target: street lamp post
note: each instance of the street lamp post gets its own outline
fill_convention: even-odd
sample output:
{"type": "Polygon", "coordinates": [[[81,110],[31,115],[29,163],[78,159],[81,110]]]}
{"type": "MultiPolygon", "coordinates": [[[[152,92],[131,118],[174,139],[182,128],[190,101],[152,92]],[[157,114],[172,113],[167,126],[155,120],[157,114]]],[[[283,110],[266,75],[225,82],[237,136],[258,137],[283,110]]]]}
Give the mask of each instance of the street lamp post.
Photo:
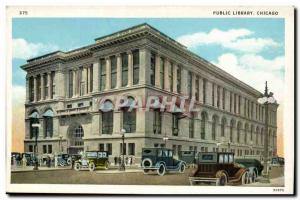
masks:
{"type": "Polygon", "coordinates": [[[40,124],[38,123],[33,123],[32,126],[34,128],[35,136],[35,146],[34,150],[35,158],[35,164],[33,170],[38,170],[38,160],[37,156],[38,150],[38,129],[40,126],[40,124]]]}
{"type": "Polygon", "coordinates": [[[121,130],[122,138],[122,160],[121,164],[119,168],[120,171],[125,171],[125,163],[124,158],[125,160],[124,155],[124,150],[125,140],[125,136],[126,130],[124,128],[121,130]]]}
{"type": "Polygon", "coordinates": [[[268,137],[268,118],[269,116],[268,105],[276,102],[273,96],[273,94],[271,91],[270,93],[268,92],[267,81],[266,83],[264,95],[263,97],[258,99],[258,103],[259,103],[265,106],[265,125],[264,132],[265,130],[264,136],[265,134],[264,141],[264,156],[263,163],[264,167],[263,172],[263,177],[261,180],[261,182],[269,183],[270,182],[269,177],[268,160],[269,156],[268,137]]]}

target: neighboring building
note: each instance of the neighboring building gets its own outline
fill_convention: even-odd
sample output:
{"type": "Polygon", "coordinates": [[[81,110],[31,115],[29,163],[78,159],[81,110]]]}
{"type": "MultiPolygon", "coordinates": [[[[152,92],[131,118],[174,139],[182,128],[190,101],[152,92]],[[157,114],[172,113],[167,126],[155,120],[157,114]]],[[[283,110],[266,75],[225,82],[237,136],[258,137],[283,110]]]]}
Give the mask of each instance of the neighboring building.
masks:
{"type": "MultiPolygon", "coordinates": [[[[68,52],[59,51],[31,59],[22,68],[27,72],[26,85],[25,121],[26,127],[25,142],[25,151],[34,151],[35,131],[31,124],[38,122],[42,125],[38,129],[38,153],[47,153],[62,152],[76,153],[82,150],[108,150],[113,157],[121,154],[122,142],[120,133],[122,128],[126,129],[124,150],[126,154],[141,157],[141,147],[154,147],[165,146],[164,136],[168,138],[166,146],[174,149],[175,154],[181,150],[212,151],[234,151],[236,156],[251,155],[260,155],[263,151],[264,123],[264,106],[258,104],[257,99],[263,94],[191,52],[184,46],[155,29],[147,24],[142,24],[110,35],[95,39],[94,44],[68,52]],[[123,95],[129,97],[133,100],[138,97],[146,97],[151,95],[164,96],[196,96],[196,107],[201,110],[184,118],[177,113],[163,112],[153,109],[147,111],[137,109],[127,113],[127,107],[112,110],[108,112],[102,112],[97,101],[103,97],[111,99],[105,102],[105,108],[113,107],[114,98],[123,95]]],[[[270,155],[275,155],[277,150],[277,103],[270,105],[269,135],[270,155]]]]}

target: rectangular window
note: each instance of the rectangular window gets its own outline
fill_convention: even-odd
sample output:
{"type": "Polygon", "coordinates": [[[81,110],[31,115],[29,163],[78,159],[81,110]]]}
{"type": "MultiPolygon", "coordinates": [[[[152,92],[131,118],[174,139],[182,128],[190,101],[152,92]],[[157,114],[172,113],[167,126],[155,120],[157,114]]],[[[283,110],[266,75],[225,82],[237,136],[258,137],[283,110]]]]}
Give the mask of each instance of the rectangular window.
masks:
{"type": "Polygon", "coordinates": [[[233,98],[234,104],[234,113],[236,113],[236,109],[237,105],[235,104],[237,104],[236,99],[237,99],[237,95],[235,93],[234,95],[234,100],[233,98]]]}
{"type": "Polygon", "coordinates": [[[104,146],[103,142],[102,144],[101,142],[99,145],[99,151],[105,151],[104,146]]]}
{"type": "Polygon", "coordinates": [[[113,111],[110,111],[106,112],[102,112],[102,134],[112,134],[113,130],[113,111]]]}
{"type": "Polygon", "coordinates": [[[47,152],[47,145],[43,145],[43,154],[46,154],[47,152]]]}
{"type": "Polygon", "coordinates": [[[135,155],[135,143],[128,143],[128,155],[135,155]]]}
{"type": "Polygon", "coordinates": [[[47,74],[45,74],[43,75],[44,85],[44,93],[43,96],[44,94],[43,98],[46,99],[48,98],[48,78],[47,74]]]}
{"type": "Polygon", "coordinates": [[[213,82],[212,87],[212,106],[215,106],[215,85],[213,82]]]}
{"type": "Polygon", "coordinates": [[[154,117],[153,126],[153,130],[154,134],[161,134],[162,117],[162,112],[161,114],[160,110],[154,110],[154,117]]]}
{"type": "Polygon", "coordinates": [[[111,88],[115,88],[116,87],[117,77],[116,79],[117,73],[117,61],[116,56],[112,56],[110,57],[111,65],[111,88]]]}
{"type": "Polygon", "coordinates": [[[69,97],[70,99],[73,95],[73,71],[71,70],[69,70],[69,97]]]}
{"type": "Polygon", "coordinates": [[[169,74],[169,83],[170,91],[173,92],[173,65],[174,64],[170,63],[169,74]]]}
{"type": "Polygon", "coordinates": [[[35,78],[31,77],[29,79],[29,98],[30,102],[34,101],[34,79],[35,78]]]}
{"type": "Polygon", "coordinates": [[[247,99],[245,97],[244,102],[244,115],[246,118],[247,114],[247,99]]]}
{"type": "Polygon", "coordinates": [[[194,116],[190,116],[192,117],[189,119],[189,138],[194,138],[194,116]]]}
{"type": "Polygon", "coordinates": [[[33,152],[33,145],[29,145],[29,152],[33,152]]]}
{"type": "Polygon", "coordinates": [[[232,112],[232,93],[230,91],[230,112],[232,112]]]}
{"type": "Polygon", "coordinates": [[[41,77],[39,74],[37,77],[37,99],[38,101],[41,100],[41,77]]]}
{"type": "Polygon", "coordinates": [[[108,155],[112,155],[112,143],[108,143],[106,144],[108,155]]]}
{"type": "Polygon", "coordinates": [[[225,109],[225,98],[226,100],[225,95],[226,91],[225,93],[225,88],[223,88],[223,90],[222,94],[223,92],[222,97],[222,108],[225,109]]]}
{"type": "Polygon", "coordinates": [[[178,136],[179,130],[179,119],[177,114],[172,114],[172,135],[174,136],[178,136]]]}
{"type": "Polygon", "coordinates": [[[72,104],[68,104],[67,107],[68,108],[72,108],[72,104]]]}
{"type": "Polygon", "coordinates": [[[48,145],[48,154],[51,154],[52,152],[52,145],[48,145]]]}
{"type": "Polygon", "coordinates": [[[100,59],[100,82],[99,80],[100,84],[100,91],[104,91],[104,90],[106,86],[106,60],[104,59],[100,59]]]}
{"type": "Polygon", "coordinates": [[[51,81],[52,85],[50,87],[52,88],[52,92],[50,97],[52,100],[55,95],[55,83],[56,85],[55,80],[55,73],[53,70],[51,73],[51,81]]]}
{"type": "Polygon", "coordinates": [[[196,76],[195,87],[195,97],[196,101],[199,101],[199,76],[196,76]]]}
{"type": "Polygon", "coordinates": [[[251,113],[250,111],[251,115],[251,119],[253,119],[253,110],[254,104],[255,103],[251,102],[251,113]]]}
{"type": "Polygon", "coordinates": [[[124,143],[124,147],[123,147],[123,143],[120,143],[120,154],[122,155],[126,155],[126,151],[127,153],[126,148],[126,143],[124,143]],[[123,152],[122,151],[123,148],[123,152]]]}
{"type": "Polygon", "coordinates": [[[202,87],[203,95],[203,104],[207,103],[206,102],[206,88],[207,80],[205,79],[203,79],[203,89],[202,87]]]}
{"type": "Polygon", "coordinates": [[[181,91],[181,68],[179,65],[177,68],[177,93],[180,93],[181,91]]]}
{"type": "Polygon", "coordinates": [[[220,86],[217,86],[217,106],[219,109],[220,105],[220,86]]]}
{"type": "Polygon", "coordinates": [[[93,90],[93,65],[91,65],[90,68],[90,80],[89,85],[90,83],[89,87],[90,85],[90,91],[88,92],[92,92],[93,90]]]}
{"type": "Polygon", "coordinates": [[[83,78],[83,67],[80,67],[78,72],[78,76],[79,90],[79,94],[81,97],[84,93],[85,91],[84,87],[85,89],[85,84],[83,78]]]}
{"type": "Polygon", "coordinates": [[[134,50],[132,54],[133,56],[133,84],[138,84],[139,82],[139,50],[135,50],[135,52],[134,50]]]}
{"type": "Polygon", "coordinates": [[[83,103],[79,103],[78,102],[77,107],[83,107],[85,105],[83,103]]]}
{"type": "Polygon", "coordinates": [[[124,86],[122,87],[127,86],[128,82],[128,55],[126,53],[122,53],[124,54],[121,54],[122,64],[122,86],[124,86]]]}
{"type": "Polygon", "coordinates": [[[150,84],[154,86],[155,84],[155,54],[153,53],[151,53],[151,57],[150,72],[150,84]]]}
{"type": "Polygon", "coordinates": [[[162,58],[160,58],[160,80],[161,88],[164,89],[164,67],[165,69],[164,64],[164,59],[162,58]]]}
{"type": "Polygon", "coordinates": [[[239,96],[238,99],[238,112],[240,115],[241,111],[241,96],[239,96]]]}
{"type": "Polygon", "coordinates": [[[192,97],[192,72],[189,72],[188,75],[188,82],[187,89],[190,100],[192,97]]]}

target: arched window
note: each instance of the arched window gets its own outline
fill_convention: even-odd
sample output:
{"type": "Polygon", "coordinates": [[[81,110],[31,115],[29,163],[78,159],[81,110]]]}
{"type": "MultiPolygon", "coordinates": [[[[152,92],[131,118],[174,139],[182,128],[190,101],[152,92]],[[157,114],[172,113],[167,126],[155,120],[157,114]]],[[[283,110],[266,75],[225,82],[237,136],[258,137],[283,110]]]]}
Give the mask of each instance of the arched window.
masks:
{"type": "Polygon", "coordinates": [[[237,142],[240,143],[240,136],[241,126],[241,122],[238,122],[237,129],[237,142]]]}
{"type": "Polygon", "coordinates": [[[233,119],[232,119],[230,123],[230,141],[233,142],[233,135],[234,123],[235,123],[233,119]]]}
{"type": "Polygon", "coordinates": [[[128,97],[128,104],[127,106],[123,108],[123,127],[126,131],[126,133],[132,133],[136,131],[136,109],[131,108],[135,105],[135,101],[132,97],[128,97]]]}
{"type": "Polygon", "coordinates": [[[258,141],[259,133],[259,127],[257,127],[256,130],[256,145],[258,145],[258,141]]]}
{"type": "Polygon", "coordinates": [[[225,128],[226,122],[226,118],[223,118],[221,122],[221,137],[225,137],[225,128]]]}
{"type": "Polygon", "coordinates": [[[29,120],[30,128],[29,127],[30,132],[30,139],[31,139],[37,135],[37,137],[39,133],[39,129],[38,127],[34,127],[31,125],[39,123],[39,115],[37,111],[33,111],[30,115],[29,118],[30,122],[29,120]]]}
{"type": "Polygon", "coordinates": [[[191,113],[191,116],[189,120],[189,138],[194,138],[194,117],[195,117],[193,113],[191,113]]]}
{"type": "Polygon", "coordinates": [[[249,125],[247,124],[245,124],[245,130],[244,139],[244,143],[247,144],[247,137],[249,129],[249,125]]]}
{"type": "Polygon", "coordinates": [[[53,137],[53,117],[54,115],[52,110],[50,109],[49,109],[43,114],[44,124],[44,135],[45,139],[47,137],[53,137]]]}
{"type": "Polygon", "coordinates": [[[202,112],[201,115],[201,139],[205,139],[206,138],[205,134],[206,136],[206,128],[207,116],[206,112],[202,112]]]}
{"type": "Polygon", "coordinates": [[[212,140],[216,140],[216,136],[217,122],[217,116],[213,116],[212,125],[212,140]]]}
{"type": "Polygon", "coordinates": [[[107,100],[101,105],[100,109],[102,113],[102,134],[112,134],[113,130],[113,105],[111,101],[107,100]]]}

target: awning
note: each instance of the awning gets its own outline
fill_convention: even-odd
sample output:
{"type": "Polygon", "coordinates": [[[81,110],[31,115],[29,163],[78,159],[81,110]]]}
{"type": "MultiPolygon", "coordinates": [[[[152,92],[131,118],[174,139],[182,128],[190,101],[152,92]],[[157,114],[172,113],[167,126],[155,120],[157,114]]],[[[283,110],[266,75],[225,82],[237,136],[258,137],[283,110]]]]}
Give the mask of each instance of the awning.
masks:
{"type": "Polygon", "coordinates": [[[49,109],[49,110],[46,111],[43,115],[43,117],[53,117],[54,116],[53,111],[49,109]]]}
{"type": "Polygon", "coordinates": [[[39,118],[39,114],[37,112],[33,112],[29,117],[30,118],[39,118]]]}

